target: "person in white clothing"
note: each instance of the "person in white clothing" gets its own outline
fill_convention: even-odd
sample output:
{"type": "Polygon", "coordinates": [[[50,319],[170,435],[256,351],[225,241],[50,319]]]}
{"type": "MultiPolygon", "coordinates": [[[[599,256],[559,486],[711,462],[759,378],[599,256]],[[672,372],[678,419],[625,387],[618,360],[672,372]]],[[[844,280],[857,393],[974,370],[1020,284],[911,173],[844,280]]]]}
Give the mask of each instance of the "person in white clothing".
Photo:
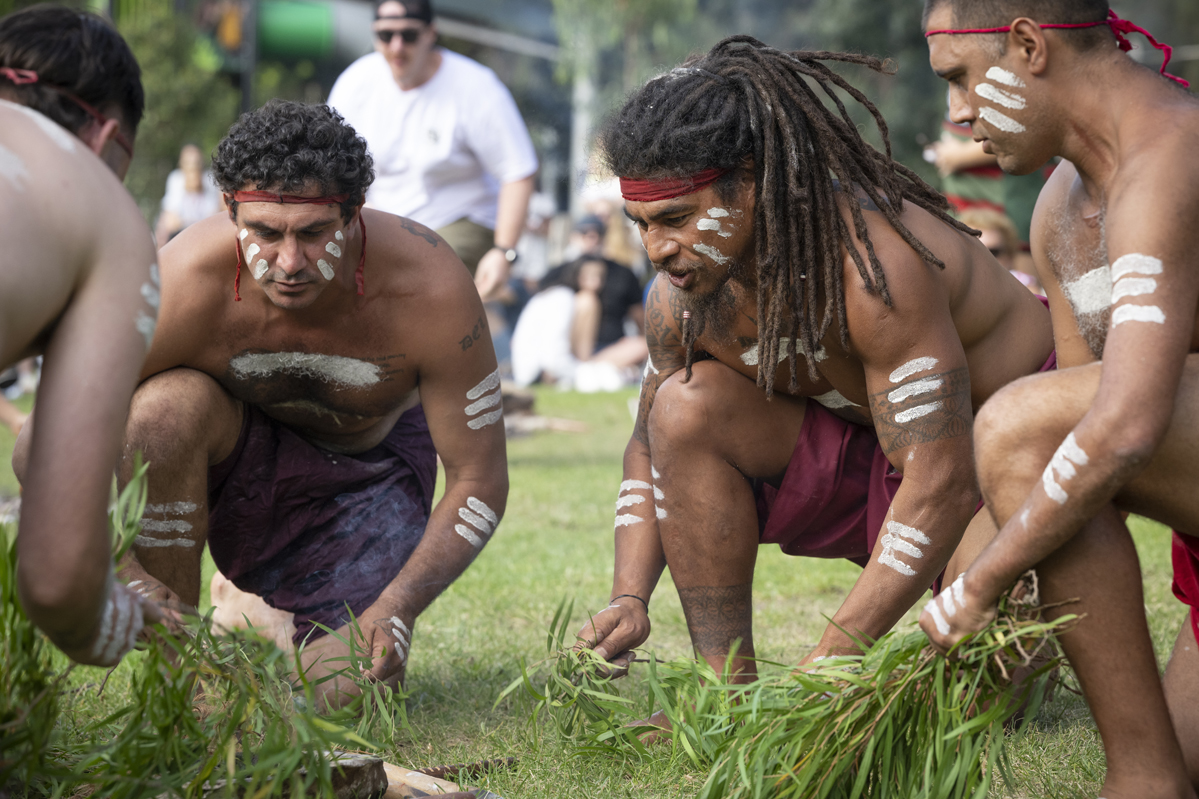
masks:
{"type": "Polygon", "coordinates": [[[222,196],[211,175],[204,167],[204,154],[196,144],[185,144],[181,149],[178,169],[172,171],[168,177],[160,215],[155,228],[155,236],[158,246],[163,246],[175,235],[188,226],[220,211],[224,208],[222,196]]]}
{"type": "Polygon", "coordinates": [[[523,231],[537,164],[532,142],[509,91],[489,68],[436,45],[437,33],[429,0],[386,0],[377,5],[373,28],[376,51],[353,62],[338,79],[327,101],[368,143],[378,175],[367,196],[367,205],[420,222],[442,236],[472,272],[483,300],[495,299],[507,284],[510,268],[517,257],[515,246],[523,231]]]}

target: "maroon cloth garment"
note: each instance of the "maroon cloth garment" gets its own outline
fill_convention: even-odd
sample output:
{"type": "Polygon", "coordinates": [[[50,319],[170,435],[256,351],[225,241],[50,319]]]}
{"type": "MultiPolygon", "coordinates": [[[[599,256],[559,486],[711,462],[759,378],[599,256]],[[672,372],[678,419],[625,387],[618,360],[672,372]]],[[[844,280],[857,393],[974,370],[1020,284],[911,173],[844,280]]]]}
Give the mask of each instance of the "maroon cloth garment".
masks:
{"type": "Polygon", "coordinates": [[[401,569],[423,535],[431,508],[436,472],[436,455],[421,406],[405,411],[383,442],[369,451],[351,456],[321,450],[254,406],[246,404],[242,432],[230,457],[209,469],[209,547],[218,569],[241,590],[261,595],[270,606],[294,613],[297,645],[313,630],[313,621],[335,630],[348,621],[347,603],[356,616],[370,606],[401,569]]]}
{"type": "Polygon", "coordinates": [[[1190,607],[1190,619],[1193,633],[1199,642],[1199,538],[1174,531],[1172,547],[1173,582],[1172,586],[1173,592],[1178,599],[1190,607]]]}

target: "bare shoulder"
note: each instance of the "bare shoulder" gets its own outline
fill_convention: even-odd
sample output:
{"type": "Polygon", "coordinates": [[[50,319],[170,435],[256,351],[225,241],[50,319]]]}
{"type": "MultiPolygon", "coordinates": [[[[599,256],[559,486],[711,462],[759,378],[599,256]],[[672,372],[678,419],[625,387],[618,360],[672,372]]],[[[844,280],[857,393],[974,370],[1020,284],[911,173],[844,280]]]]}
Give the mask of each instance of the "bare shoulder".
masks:
{"type": "MultiPolygon", "coordinates": [[[[212,295],[222,294],[229,300],[233,295],[238,260],[237,229],[227,215],[221,214],[201,221],[187,227],[160,250],[159,259],[164,290],[173,302],[186,302],[207,299],[212,295]]],[[[242,280],[250,280],[248,273],[243,273],[242,280]]]]}
{"type": "Polygon", "coordinates": [[[427,306],[460,301],[467,295],[478,295],[471,276],[451,247],[432,230],[410,219],[365,207],[362,212],[367,235],[366,271],[368,283],[372,272],[383,281],[382,286],[389,295],[404,298],[416,297],[427,306]]]}

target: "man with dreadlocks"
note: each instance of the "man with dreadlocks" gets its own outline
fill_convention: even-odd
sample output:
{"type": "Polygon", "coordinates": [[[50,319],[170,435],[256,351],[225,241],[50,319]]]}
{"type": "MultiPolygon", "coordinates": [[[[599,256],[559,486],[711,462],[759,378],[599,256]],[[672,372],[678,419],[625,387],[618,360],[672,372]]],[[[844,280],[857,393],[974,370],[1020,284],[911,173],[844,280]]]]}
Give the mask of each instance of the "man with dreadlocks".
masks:
{"type": "Polygon", "coordinates": [[[942,573],[957,576],[994,531],[980,514],[970,434],[974,409],[1003,385],[1053,363],[1048,311],[946,212],[946,201],[911,172],[865,143],[833,90],[842,89],[871,111],[886,141],[886,125],[865,96],[830,69],[828,60],[883,69],[878,59],[838,53],[779,52],[749,37],[731,37],[703,57],[650,82],[628,101],[603,132],[602,144],[658,275],[649,294],[646,318],[650,354],[635,430],[626,452],[616,520],[616,562],[611,604],[579,633],[584,644],[621,666],[649,634],[648,601],[665,564],[670,566],[696,651],[719,671],[735,641],[741,641],[733,667],[746,680],[752,673],[751,586],[758,544],[777,543],[791,555],[850,558],[865,569],[807,660],[858,650],[854,637],[876,638],[893,626],[942,573]]]}
{"type": "Polygon", "coordinates": [[[1199,102],[1168,72],[1169,48],[1111,12],[1105,0],[935,0],[926,4],[925,28],[933,69],[949,82],[952,119],[969,125],[1006,171],[1025,175],[1056,154],[1066,159],[1042,190],[1032,227],[1033,255],[1049,300],[1062,371],[1023,379],[984,406],[975,433],[981,485],[1001,531],[964,575],[961,591],[930,603],[920,621],[935,645],[945,650],[994,618],[996,600],[1021,573],[1035,565],[1045,604],[1078,601],[1047,614],[1078,613],[1085,617],[1061,640],[1093,712],[1108,758],[1103,797],[1194,797],[1199,783],[1199,477],[1199,228],[1199,102]],[[1174,592],[1189,608],[1162,683],[1146,621],[1137,551],[1119,511],[1132,511],[1173,526],[1174,592]],[[1127,32],[1142,32],[1166,54],[1159,75],[1124,56],[1127,32]]]}

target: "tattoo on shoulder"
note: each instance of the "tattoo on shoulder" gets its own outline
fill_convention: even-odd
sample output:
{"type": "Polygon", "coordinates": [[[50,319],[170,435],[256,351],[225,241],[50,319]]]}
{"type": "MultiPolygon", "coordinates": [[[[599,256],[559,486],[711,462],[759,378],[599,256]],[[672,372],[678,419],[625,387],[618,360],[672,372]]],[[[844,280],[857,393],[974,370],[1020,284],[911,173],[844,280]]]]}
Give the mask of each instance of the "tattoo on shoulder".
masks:
{"type": "Polygon", "coordinates": [[[914,377],[888,390],[871,395],[869,399],[877,436],[885,452],[889,453],[913,445],[970,434],[972,426],[972,414],[969,373],[967,368],[963,367],[934,375],[914,377]]]}
{"type": "Polygon", "coordinates": [[[694,648],[701,656],[727,654],[735,640],[739,639],[744,643],[750,641],[752,633],[752,583],[731,586],[704,586],[688,588],[677,588],[694,648]]]}
{"type": "Polygon", "coordinates": [[[392,354],[394,355],[374,356],[366,359],[366,360],[379,366],[386,380],[405,371],[404,367],[401,365],[407,354],[392,354]]]}
{"type": "Polygon", "coordinates": [[[486,323],[485,318],[481,316],[470,331],[462,337],[459,343],[462,351],[464,352],[471,348],[480,339],[483,332],[486,328],[486,323]]]}
{"type": "MultiPolygon", "coordinates": [[[[661,287],[656,281],[652,287],[646,308],[645,334],[653,368],[643,381],[636,424],[633,435],[634,439],[648,446],[648,419],[656,393],[662,382],[685,365],[685,354],[677,325],[673,325],[665,310],[661,287]]],[[[681,323],[681,309],[676,320],[681,323]]]]}
{"type": "Polygon", "coordinates": [[[405,218],[401,218],[401,226],[410,233],[423,239],[436,248],[439,243],[438,237],[427,228],[412,221],[405,218]]]}

